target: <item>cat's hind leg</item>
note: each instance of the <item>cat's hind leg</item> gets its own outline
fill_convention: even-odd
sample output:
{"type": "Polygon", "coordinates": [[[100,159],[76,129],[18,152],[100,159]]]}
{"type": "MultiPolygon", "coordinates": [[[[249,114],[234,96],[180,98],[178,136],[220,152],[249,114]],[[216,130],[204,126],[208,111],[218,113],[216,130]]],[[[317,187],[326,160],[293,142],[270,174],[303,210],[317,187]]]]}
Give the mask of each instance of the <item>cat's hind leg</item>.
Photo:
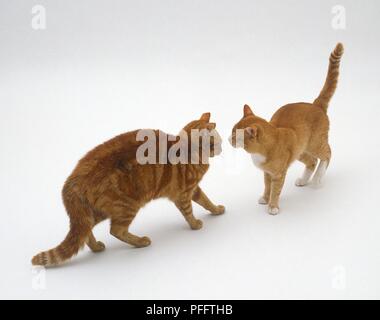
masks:
{"type": "Polygon", "coordinates": [[[115,237],[120,240],[133,246],[140,248],[149,246],[151,244],[151,240],[147,236],[141,237],[137,236],[129,232],[129,228],[131,224],[138,212],[140,208],[133,204],[128,202],[123,202],[118,200],[111,206],[106,209],[108,214],[111,216],[111,229],[110,233],[115,237]]]}
{"type": "MultiPolygon", "coordinates": [[[[105,250],[105,246],[103,242],[99,241],[97,241],[92,231],[91,231],[86,242],[87,245],[90,249],[92,251],[95,253],[101,252],[105,250]]],[[[99,223],[107,219],[107,215],[106,215],[100,211],[96,210],[97,209],[92,208],[93,217],[94,221],[93,226],[94,227],[99,223]]]]}
{"type": "Polygon", "coordinates": [[[99,252],[104,251],[105,249],[105,245],[101,241],[97,241],[92,232],[90,232],[90,234],[86,242],[86,243],[91,250],[96,253],[99,252]]]}
{"type": "Polygon", "coordinates": [[[197,187],[194,192],[193,195],[192,200],[197,203],[204,208],[209,211],[214,215],[219,215],[224,213],[225,211],[225,207],[221,205],[218,206],[213,204],[211,201],[203,191],[200,187],[197,187]]]}
{"type": "Polygon", "coordinates": [[[151,242],[150,238],[146,237],[147,236],[141,237],[137,236],[129,232],[129,227],[133,220],[134,216],[133,217],[127,218],[122,218],[112,219],[111,222],[111,234],[118,239],[126,243],[136,247],[139,248],[150,246],[151,242]]]}
{"type": "Polygon", "coordinates": [[[321,185],[322,179],[323,178],[325,174],[331,159],[331,149],[328,143],[326,142],[321,148],[318,153],[317,155],[320,160],[320,162],[312,180],[312,185],[317,186],[321,185]]]}
{"type": "Polygon", "coordinates": [[[314,172],[318,162],[317,158],[314,157],[309,154],[305,153],[303,153],[298,160],[306,165],[305,166],[305,167],[302,177],[298,178],[295,183],[297,187],[298,186],[301,187],[307,185],[310,179],[314,172]]]}

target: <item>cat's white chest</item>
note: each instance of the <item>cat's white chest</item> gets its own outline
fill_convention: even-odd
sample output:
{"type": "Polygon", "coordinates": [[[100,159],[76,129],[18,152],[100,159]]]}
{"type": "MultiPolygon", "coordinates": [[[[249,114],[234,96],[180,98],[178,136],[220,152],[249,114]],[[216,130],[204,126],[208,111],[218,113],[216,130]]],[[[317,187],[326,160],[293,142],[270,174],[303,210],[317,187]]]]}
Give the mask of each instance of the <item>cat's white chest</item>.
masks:
{"type": "Polygon", "coordinates": [[[266,161],[266,157],[259,153],[255,153],[251,154],[251,157],[253,162],[256,167],[261,168],[262,164],[266,161]]]}

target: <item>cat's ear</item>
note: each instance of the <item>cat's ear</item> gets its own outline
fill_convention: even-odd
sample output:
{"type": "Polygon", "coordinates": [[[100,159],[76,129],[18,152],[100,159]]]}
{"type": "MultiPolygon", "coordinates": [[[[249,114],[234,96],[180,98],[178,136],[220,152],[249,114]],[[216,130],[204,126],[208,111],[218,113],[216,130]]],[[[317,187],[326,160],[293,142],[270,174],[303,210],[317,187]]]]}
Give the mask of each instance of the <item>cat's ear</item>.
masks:
{"type": "Polygon", "coordinates": [[[254,114],[251,109],[249,105],[245,104],[247,105],[244,105],[244,111],[243,109],[244,115],[244,117],[253,116],[254,114]]]}
{"type": "Polygon", "coordinates": [[[245,130],[245,131],[249,138],[256,138],[258,135],[258,127],[255,125],[254,125],[247,127],[245,130]]]}
{"type": "Polygon", "coordinates": [[[205,113],[201,116],[200,120],[203,121],[209,122],[211,117],[211,114],[209,113],[205,113]]]}
{"type": "Polygon", "coordinates": [[[215,130],[216,128],[216,123],[209,123],[206,127],[207,129],[211,131],[211,130],[215,130]]]}

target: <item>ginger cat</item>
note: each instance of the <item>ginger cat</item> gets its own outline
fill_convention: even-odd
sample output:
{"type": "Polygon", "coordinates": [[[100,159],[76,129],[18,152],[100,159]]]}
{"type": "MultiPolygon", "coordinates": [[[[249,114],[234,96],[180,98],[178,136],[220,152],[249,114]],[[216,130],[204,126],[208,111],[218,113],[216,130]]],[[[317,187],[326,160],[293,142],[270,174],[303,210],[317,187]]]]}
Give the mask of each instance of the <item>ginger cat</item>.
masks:
{"type": "Polygon", "coordinates": [[[312,103],[298,103],[285,105],[274,114],[269,122],[255,115],[248,105],[244,105],[244,117],[234,126],[230,142],[235,147],[242,146],[251,155],[255,165],[264,171],[265,190],[263,195],[259,200],[260,204],[268,205],[268,210],[271,215],[279,214],[279,199],[288,169],[293,161],[298,160],[305,164],[305,170],[301,178],[296,181],[296,186],[306,186],[313,174],[319,158],[320,162],[313,178],[313,184],[320,184],[321,180],[325,173],[331,159],[331,150],[328,142],[329,122],[327,111],[329,103],[336,89],[338,80],[340,61],[344,51],[343,45],[339,43],[331,55],[327,77],[323,88],[317,99],[312,103]]]}
{"type": "MultiPolygon", "coordinates": [[[[40,253],[31,260],[33,265],[51,266],[60,264],[74,256],[79,250],[86,243],[93,252],[103,251],[105,247],[103,243],[96,240],[92,232],[93,227],[105,219],[111,219],[111,234],[122,241],[137,247],[148,247],[151,243],[150,238],[137,236],[129,232],[129,228],[139,209],[152,200],[164,197],[174,202],[192,229],[197,230],[202,227],[202,221],[195,218],[193,214],[192,201],[197,203],[213,214],[218,215],[224,213],[225,207],[214,205],[198,185],[209,168],[209,164],[204,162],[194,164],[194,162],[173,164],[140,164],[136,161],[138,148],[145,142],[137,140],[138,130],[120,135],[100,145],[88,153],[78,164],[65,183],[62,192],[63,201],[70,219],[70,230],[61,244],[52,250],[40,253]]],[[[204,149],[204,145],[194,144],[191,138],[186,142],[185,149],[192,149],[193,153],[189,156],[194,158],[194,151],[199,156],[209,158],[221,153],[221,140],[215,129],[216,125],[210,122],[210,114],[206,113],[199,119],[188,124],[180,133],[190,136],[191,130],[202,130],[211,136],[208,150],[204,149]]],[[[168,142],[169,147],[178,142],[179,137],[175,137],[176,141],[168,142]]],[[[163,132],[156,130],[152,131],[156,137],[163,132]]],[[[172,136],[163,134],[168,138],[172,136]]]]}

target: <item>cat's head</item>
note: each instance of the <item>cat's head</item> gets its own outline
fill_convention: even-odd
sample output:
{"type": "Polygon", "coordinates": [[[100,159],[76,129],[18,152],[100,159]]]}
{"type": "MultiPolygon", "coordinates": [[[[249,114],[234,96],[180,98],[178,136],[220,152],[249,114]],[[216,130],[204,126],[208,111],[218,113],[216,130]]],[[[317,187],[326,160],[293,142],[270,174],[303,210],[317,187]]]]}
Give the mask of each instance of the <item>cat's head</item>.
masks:
{"type": "Polygon", "coordinates": [[[214,157],[222,153],[222,139],[220,135],[216,129],[216,123],[210,122],[211,117],[211,113],[204,113],[199,119],[191,122],[184,127],[181,134],[186,134],[190,141],[192,146],[199,150],[199,153],[205,154],[210,157],[214,157]]]}
{"type": "Polygon", "coordinates": [[[245,104],[243,112],[243,117],[233,128],[232,133],[229,139],[231,145],[235,148],[243,148],[249,153],[263,153],[267,149],[268,143],[271,138],[273,130],[273,126],[263,119],[257,116],[253,113],[251,108],[245,104]]]}

